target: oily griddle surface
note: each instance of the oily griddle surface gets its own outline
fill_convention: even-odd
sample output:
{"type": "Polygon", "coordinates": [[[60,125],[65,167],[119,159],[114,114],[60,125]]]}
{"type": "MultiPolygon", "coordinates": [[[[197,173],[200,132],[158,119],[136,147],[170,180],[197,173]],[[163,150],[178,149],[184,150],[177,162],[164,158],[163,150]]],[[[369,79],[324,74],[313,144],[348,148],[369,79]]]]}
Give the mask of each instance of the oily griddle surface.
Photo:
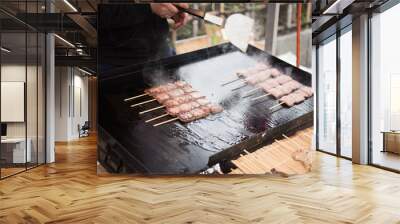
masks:
{"type": "MultiPolygon", "coordinates": [[[[131,79],[118,85],[118,91],[114,90],[110,93],[104,94],[103,98],[107,113],[107,122],[100,122],[105,130],[110,134],[138,161],[145,167],[148,173],[157,174],[193,174],[205,169],[209,163],[210,157],[217,155],[224,157],[225,150],[238,150],[234,147],[242,147],[239,143],[252,138],[262,138],[262,134],[289,122],[301,118],[313,111],[313,98],[309,98],[303,103],[289,108],[279,107],[272,111],[268,110],[278,102],[271,97],[266,97],[255,102],[250,100],[252,97],[242,99],[242,94],[254,87],[248,86],[232,92],[232,88],[243,85],[238,82],[222,87],[221,84],[236,78],[235,71],[256,65],[256,57],[251,57],[238,51],[234,51],[204,60],[161,71],[157,69],[150,74],[148,69],[144,70],[139,74],[132,75],[131,79]],[[142,93],[144,89],[154,85],[176,80],[183,80],[189,83],[204,95],[212,102],[222,105],[225,109],[222,113],[189,123],[175,122],[155,127],[150,124],[143,121],[165,113],[165,110],[160,110],[141,115],[137,113],[160,105],[156,102],[133,108],[128,105],[150,99],[150,97],[145,97],[126,103],[122,99],[142,93]]],[[[295,79],[306,85],[310,86],[310,75],[289,65],[280,63],[279,66],[286,65],[280,68],[295,79]]],[[[253,97],[264,94],[260,89],[253,97]]],[[[158,120],[158,122],[173,118],[168,117],[158,120]]],[[[252,145],[246,145],[247,150],[252,145]]]]}

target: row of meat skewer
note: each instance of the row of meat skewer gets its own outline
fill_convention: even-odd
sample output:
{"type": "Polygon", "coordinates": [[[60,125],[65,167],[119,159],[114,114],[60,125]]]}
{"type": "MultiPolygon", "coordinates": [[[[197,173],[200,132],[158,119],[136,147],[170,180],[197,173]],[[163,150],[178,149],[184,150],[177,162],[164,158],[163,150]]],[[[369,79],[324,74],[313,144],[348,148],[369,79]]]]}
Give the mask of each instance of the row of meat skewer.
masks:
{"type": "MultiPolygon", "coordinates": [[[[212,114],[216,114],[222,112],[223,108],[216,104],[211,103],[206,97],[196,90],[189,84],[183,81],[178,81],[169,83],[146,89],[143,94],[125,99],[126,103],[145,96],[151,96],[153,98],[131,105],[131,107],[135,107],[156,101],[161,105],[150,109],[142,111],[138,114],[143,114],[162,109],[165,109],[166,113],[156,117],[146,120],[146,122],[152,122],[165,117],[172,116],[174,118],[152,125],[157,126],[178,120],[187,123],[195,120],[204,118],[212,114]]],[[[244,97],[249,97],[261,90],[266,94],[250,99],[254,101],[268,96],[272,96],[280,102],[269,109],[272,109],[283,104],[289,107],[302,102],[308,98],[313,96],[313,90],[309,87],[303,85],[289,76],[284,74],[279,70],[262,63],[260,63],[255,66],[242,70],[236,72],[238,79],[236,79],[221,85],[224,86],[239,81],[245,85],[249,85],[255,87],[251,90],[246,92],[244,97]]]]}
{"type": "MultiPolygon", "coordinates": [[[[162,105],[139,113],[142,114],[165,108],[167,113],[145,121],[150,122],[169,116],[173,116],[174,118],[158,123],[152,126],[157,126],[174,121],[179,120],[186,123],[199,119],[204,118],[212,114],[216,114],[222,112],[223,108],[217,104],[213,104],[197,91],[193,89],[191,85],[183,81],[177,81],[173,83],[169,83],[155,87],[150,88],[145,90],[145,94],[139,95],[139,97],[146,96],[152,96],[154,99],[131,105],[131,107],[134,107],[155,101],[162,105]]],[[[135,97],[128,98],[124,101],[129,101],[138,98],[137,96],[135,97]]]]}
{"type": "Polygon", "coordinates": [[[243,70],[237,72],[238,79],[236,79],[227,83],[223,84],[223,86],[234,82],[240,80],[246,85],[250,85],[256,87],[251,90],[246,92],[244,97],[248,97],[254,94],[259,90],[261,90],[266,94],[253,98],[252,101],[257,100],[268,96],[272,96],[280,102],[277,106],[269,108],[272,109],[283,104],[289,107],[293,106],[302,102],[309,97],[313,96],[313,90],[309,87],[303,85],[289,76],[284,74],[276,68],[272,68],[267,65],[259,63],[256,66],[243,70]]]}

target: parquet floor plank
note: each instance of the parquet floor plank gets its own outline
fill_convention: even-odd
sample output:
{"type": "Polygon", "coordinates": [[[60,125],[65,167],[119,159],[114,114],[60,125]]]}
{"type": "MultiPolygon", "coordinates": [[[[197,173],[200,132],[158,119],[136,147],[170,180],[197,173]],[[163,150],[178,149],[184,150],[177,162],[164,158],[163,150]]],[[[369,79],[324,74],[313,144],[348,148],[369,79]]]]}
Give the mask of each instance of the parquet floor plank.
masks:
{"type": "MultiPolygon", "coordinates": [[[[66,144],[57,144],[56,163],[43,166],[4,180],[0,181],[0,223],[119,223],[292,223],[400,223],[400,175],[367,166],[354,165],[349,161],[316,152],[316,160],[310,173],[284,178],[270,175],[256,176],[216,177],[168,177],[156,178],[117,176],[96,176],[96,137],[90,137],[66,144]]],[[[264,166],[258,164],[251,164],[244,160],[257,171],[264,166]]],[[[248,158],[256,159],[261,154],[257,153],[248,158]]],[[[307,139],[307,137],[299,136],[298,140],[307,139]]],[[[286,142],[290,144],[289,140],[281,139],[282,143],[286,142]]]]}

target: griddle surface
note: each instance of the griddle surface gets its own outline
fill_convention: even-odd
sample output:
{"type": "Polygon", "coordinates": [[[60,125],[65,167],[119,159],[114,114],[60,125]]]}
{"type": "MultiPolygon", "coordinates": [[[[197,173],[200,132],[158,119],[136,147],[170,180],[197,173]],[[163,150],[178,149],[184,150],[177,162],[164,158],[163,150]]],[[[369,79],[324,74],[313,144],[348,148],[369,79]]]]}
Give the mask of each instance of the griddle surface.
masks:
{"type": "MultiPolygon", "coordinates": [[[[157,174],[193,174],[205,169],[210,165],[210,157],[223,158],[230,155],[229,150],[246,149],[239,144],[252,138],[261,140],[268,131],[305,116],[309,116],[313,109],[313,98],[309,98],[303,103],[290,108],[280,107],[270,112],[269,108],[277,104],[277,100],[270,97],[263,98],[255,102],[250,100],[252,97],[242,99],[242,95],[254,87],[248,86],[235,91],[230,90],[242,84],[238,82],[222,87],[221,84],[238,77],[234,74],[237,70],[253,66],[257,63],[256,59],[260,57],[266,59],[266,54],[254,56],[250,56],[237,51],[233,51],[207,59],[157,71],[145,69],[137,73],[130,75],[130,81],[119,85],[119,89],[104,93],[104,106],[108,109],[103,109],[108,115],[106,121],[100,122],[103,128],[116,139],[133,157],[144,165],[148,173],[157,174]],[[156,127],[143,121],[162,114],[166,111],[160,110],[141,115],[138,112],[155,107],[160,104],[152,103],[130,109],[130,104],[150,99],[145,97],[128,103],[123,102],[124,98],[143,93],[144,89],[154,85],[179,79],[186,81],[208,98],[211,102],[220,104],[225,108],[222,113],[189,123],[174,122],[156,127]]],[[[295,79],[306,85],[310,86],[310,75],[285,63],[276,63],[276,58],[270,61],[295,79]]],[[[260,89],[254,96],[258,96],[264,94],[260,89]]],[[[247,149],[253,145],[246,144],[247,149]]],[[[169,117],[158,121],[170,119],[169,117]]]]}

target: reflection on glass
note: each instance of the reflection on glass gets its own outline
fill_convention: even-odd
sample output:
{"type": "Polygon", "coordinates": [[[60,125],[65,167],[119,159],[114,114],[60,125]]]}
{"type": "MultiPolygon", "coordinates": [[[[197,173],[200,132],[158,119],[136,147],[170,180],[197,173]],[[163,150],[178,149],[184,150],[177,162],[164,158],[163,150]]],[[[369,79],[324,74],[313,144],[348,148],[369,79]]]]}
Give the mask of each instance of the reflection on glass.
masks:
{"type": "Polygon", "coordinates": [[[27,32],[27,44],[28,42],[27,51],[28,55],[27,56],[27,83],[26,81],[27,89],[27,109],[27,141],[29,145],[31,153],[30,156],[30,160],[27,164],[27,168],[33,167],[37,165],[37,151],[38,147],[37,140],[37,83],[38,69],[37,65],[38,57],[37,45],[38,37],[36,32],[27,32]]]}
{"type": "Polygon", "coordinates": [[[340,38],[340,61],[341,65],[340,92],[340,101],[341,139],[341,145],[340,149],[341,151],[341,155],[347,157],[352,158],[352,32],[350,31],[343,34],[340,38]]]}
{"type": "MultiPolygon", "coordinates": [[[[1,72],[1,120],[2,124],[1,133],[2,138],[0,150],[0,178],[2,178],[41,164],[45,162],[45,60],[46,56],[45,47],[46,42],[45,35],[19,22],[15,22],[13,18],[0,12],[0,17],[8,21],[13,26],[12,31],[4,27],[11,27],[7,26],[0,27],[1,39],[1,56],[0,60],[1,72]]],[[[21,15],[25,12],[32,13],[43,13],[45,9],[45,0],[40,1],[22,2],[17,2],[13,1],[5,2],[1,1],[0,6],[5,6],[11,9],[18,10],[21,15]]]]}
{"type": "Polygon", "coordinates": [[[37,101],[38,99],[38,106],[37,104],[38,110],[37,112],[38,116],[38,120],[37,151],[38,155],[37,156],[37,161],[39,165],[45,163],[45,58],[46,60],[45,43],[46,39],[44,34],[39,33],[38,38],[39,38],[38,43],[38,71],[37,84],[38,96],[37,101]]]}
{"type": "MultiPolygon", "coordinates": [[[[399,103],[400,89],[400,70],[398,56],[398,52],[400,52],[400,45],[397,43],[400,38],[400,33],[392,27],[397,27],[397,24],[400,19],[400,5],[397,5],[392,8],[380,14],[375,15],[372,19],[372,72],[372,78],[371,82],[372,88],[372,97],[371,101],[372,107],[371,117],[372,123],[372,163],[393,169],[400,170],[400,142],[393,142],[399,145],[392,150],[384,146],[383,132],[400,130],[400,107],[399,103]]],[[[389,144],[390,142],[385,142],[389,144]]]]}
{"type": "Polygon", "coordinates": [[[26,141],[25,97],[26,83],[26,36],[25,33],[2,33],[1,38],[1,46],[9,51],[1,51],[1,66],[1,123],[7,127],[5,127],[6,133],[2,134],[1,146],[2,168],[1,172],[3,177],[11,175],[25,170],[26,162],[29,162],[31,158],[30,143],[26,141]]]}
{"type": "Polygon", "coordinates": [[[318,139],[319,149],[328,152],[332,153],[336,153],[336,41],[335,39],[319,47],[318,58],[319,71],[318,72],[318,95],[319,93],[318,102],[318,114],[319,118],[318,127],[319,128],[318,139]]]}

